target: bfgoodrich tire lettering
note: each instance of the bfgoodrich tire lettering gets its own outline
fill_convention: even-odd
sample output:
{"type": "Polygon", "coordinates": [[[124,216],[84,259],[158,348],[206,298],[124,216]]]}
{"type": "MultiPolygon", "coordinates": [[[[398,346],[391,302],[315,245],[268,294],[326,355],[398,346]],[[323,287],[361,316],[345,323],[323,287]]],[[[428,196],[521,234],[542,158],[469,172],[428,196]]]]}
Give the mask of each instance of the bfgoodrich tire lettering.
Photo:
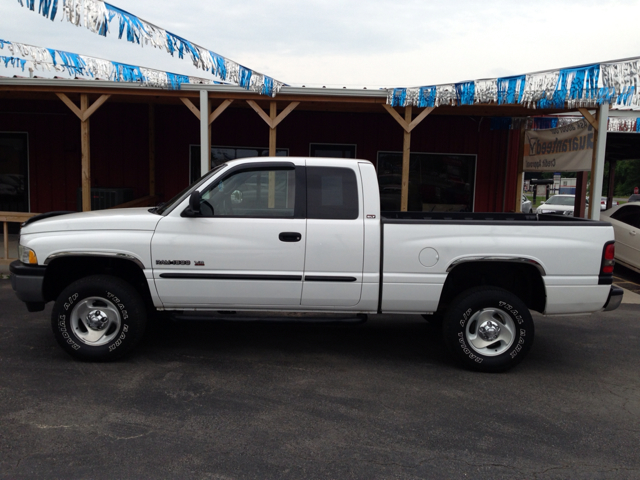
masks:
{"type": "Polygon", "coordinates": [[[52,327],[55,338],[66,352],[78,359],[92,361],[107,361],[119,358],[130,351],[138,342],[143,335],[146,322],[145,304],[136,290],[126,282],[116,277],[105,275],[96,275],[83,278],[71,284],[59,296],[54,305],[52,312],[52,327]]]}
{"type": "Polygon", "coordinates": [[[534,326],[532,317],[526,305],[517,297],[506,290],[494,287],[476,287],[462,293],[454,300],[445,316],[443,328],[444,339],[449,350],[458,362],[470,369],[487,372],[498,372],[506,370],[518,364],[526,355],[532,345],[534,337],[534,326]]]}

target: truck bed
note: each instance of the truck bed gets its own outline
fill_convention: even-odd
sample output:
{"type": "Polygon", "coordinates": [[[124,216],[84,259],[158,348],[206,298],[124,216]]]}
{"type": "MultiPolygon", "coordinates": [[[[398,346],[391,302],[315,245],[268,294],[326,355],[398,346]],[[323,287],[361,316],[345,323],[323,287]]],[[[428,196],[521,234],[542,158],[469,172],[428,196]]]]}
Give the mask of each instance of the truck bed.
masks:
{"type": "Polygon", "coordinates": [[[549,214],[500,213],[484,212],[475,213],[465,212],[409,212],[383,211],[381,213],[382,223],[449,223],[456,224],[460,223],[467,224],[478,223],[486,225],[494,223],[502,225],[512,223],[520,225],[524,222],[535,222],[535,225],[547,225],[551,226],[564,225],[580,225],[605,226],[610,225],[606,222],[598,221],[569,216],[549,214]]]}

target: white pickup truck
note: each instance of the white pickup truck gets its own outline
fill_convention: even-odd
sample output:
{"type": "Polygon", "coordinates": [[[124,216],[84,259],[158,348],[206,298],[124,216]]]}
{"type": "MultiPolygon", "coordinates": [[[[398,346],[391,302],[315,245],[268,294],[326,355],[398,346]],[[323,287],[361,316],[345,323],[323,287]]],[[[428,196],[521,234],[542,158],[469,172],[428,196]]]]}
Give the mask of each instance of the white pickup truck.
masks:
{"type": "Polygon", "coordinates": [[[608,223],[560,216],[494,213],[381,212],[376,170],[368,160],[290,158],[282,159],[243,159],[220,165],[164,205],[152,207],[63,214],[55,212],[34,217],[23,225],[20,238],[20,259],[11,264],[13,288],[30,311],[42,311],[46,302],[53,301],[52,326],[57,340],[68,353],[80,359],[102,361],[118,358],[132,349],[160,312],[240,310],[291,312],[349,312],[355,314],[420,314],[442,324],[443,337],[454,357],[469,368],[484,371],[504,371],[521,361],[533,343],[534,329],[531,310],[550,315],[587,313],[618,308],[623,291],[613,285],[614,232],[608,223]]]}

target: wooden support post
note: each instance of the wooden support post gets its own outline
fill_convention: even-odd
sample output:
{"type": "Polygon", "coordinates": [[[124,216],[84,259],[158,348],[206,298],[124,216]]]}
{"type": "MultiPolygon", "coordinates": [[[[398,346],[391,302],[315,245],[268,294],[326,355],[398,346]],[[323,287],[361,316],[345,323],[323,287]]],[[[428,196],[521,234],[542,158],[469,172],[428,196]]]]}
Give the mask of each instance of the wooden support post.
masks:
{"type": "MultiPolygon", "coordinates": [[[[81,179],[82,191],[82,205],[83,211],[91,211],[91,173],[90,150],[90,121],[88,117],[86,120],[81,120],[81,145],[82,167],[81,179]]],[[[84,114],[88,107],[88,98],[87,94],[81,94],[81,109],[84,114]]]]}
{"type": "Polygon", "coordinates": [[[276,156],[276,128],[301,102],[292,102],[277,116],[277,106],[275,101],[270,102],[270,115],[267,115],[261,107],[252,100],[247,100],[247,102],[265,122],[270,127],[269,140],[269,156],[276,156]]]}
{"type": "Polygon", "coordinates": [[[401,211],[407,211],[408,207],[408,191],[409,179],[411,131],[427,117],[434,109],[434,107],[425,108],[416,118],[412,120],[412,106],[405,107],[405,116],[404,120],[390,105],[383,104],[383,106],[402,127],[404,129],[403,148],[403,165],[401,189],[401,211]]]}
{"type": "Polygon", "coordinates": [[[89,107],[88,94],[80,94],[81,104],[79,109],[65,94],[59,93],[55,93],[73,112],[81,120],[81,158],[82,166],[81,170],[82,200],[82,207],[83,211],[91,211],[91,178],[90,145],[90,127],[89,120],[92,114],[110,98],[110,95],[102,95],[89,107]]]}
{"type": "Polygon", "coordinates": [[[276,141],[277,127],[274,123],[276,119],[277,114],[277,110],[276,101],[272,101],[270,104],[270,120],[271,122],[269,136],[269,157],[276,157],[276,141]]]}
{"type": "MultiPolygon", "coordinates": [[[[277,105],[275,101],[270,102],[270,113],[268,116],[261,107],[254,100],[247,100],[247,102],[265,122],[269,127],[269,157],[276,157],[276,141],[277,127],[301,102],[291,102],[278,116],[277,111],[277,105]]],[[[268,208],[275,208],[275,172],[271,171],[269,177],[268,208]]]]}
{"type": "Polygon", "coordinates": [[[156,165],[155,158],[156,154],[155,141],[155,105],[150,103],[148,109],[149,121],[148,126],[149,148],[149,196],[155,196],[156,186],[156,165]]]}
{"type": "Polygon", "coordinates": [[[517,163],[516,192],[515,212],[520,213],[522,209],[523,179],[524,181],[524,163],[523,159],[524,155],[525,137],[525,123],[523,122],[520,130],[517,163]]]}
{"type": "MultiPolygon", "coordinates": [[[[270,171],[269,174],[268,206],[269,209],[275,208],[275,171],[270,171]]],[[[276,142],[277,126],[271,126],[269,132],[269,157],[276,157],[276,142]]],[[[274,125],[277,115],[277,106],[275,100],[270,103],[270,115],[271,125],[274,125]]]]}
{"type": "MultiPolygon", "coordinates": [[[[405,129],[403,139],[402,171],[401,194],[401,211],[406,212],[408,208],[409,172],[410,166],[410,154],[411,132],[405,129]]],[[[412,107],[408,105],[405,109],[405,119],[406,124],[410,124],[412,119],[412,107]]]]}

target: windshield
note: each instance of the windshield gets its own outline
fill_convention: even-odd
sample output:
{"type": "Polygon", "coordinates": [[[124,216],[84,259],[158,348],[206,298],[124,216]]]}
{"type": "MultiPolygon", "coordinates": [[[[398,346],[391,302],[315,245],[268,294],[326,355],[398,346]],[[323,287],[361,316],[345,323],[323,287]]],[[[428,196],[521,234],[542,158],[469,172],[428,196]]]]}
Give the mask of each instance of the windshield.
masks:
{"type": "Polygon", "coordinates": [[[573,206],[575,203],[575,198],[571,196],[553,196],[549,198],[550,199],[544,203],[548,204],[557,205],[569,206],[573,206]]]}
{"type": "Polygon", "coordinates": [[[169,201],[150,210],[153,213],[161,215],[167,213],[180,203],[196,189],[206,181],[210,177],[222,168],[227,166],[227,164],[222,164],[217,166],[202,176],[193,183],[184,189],[170,200],[169,201]]]}

